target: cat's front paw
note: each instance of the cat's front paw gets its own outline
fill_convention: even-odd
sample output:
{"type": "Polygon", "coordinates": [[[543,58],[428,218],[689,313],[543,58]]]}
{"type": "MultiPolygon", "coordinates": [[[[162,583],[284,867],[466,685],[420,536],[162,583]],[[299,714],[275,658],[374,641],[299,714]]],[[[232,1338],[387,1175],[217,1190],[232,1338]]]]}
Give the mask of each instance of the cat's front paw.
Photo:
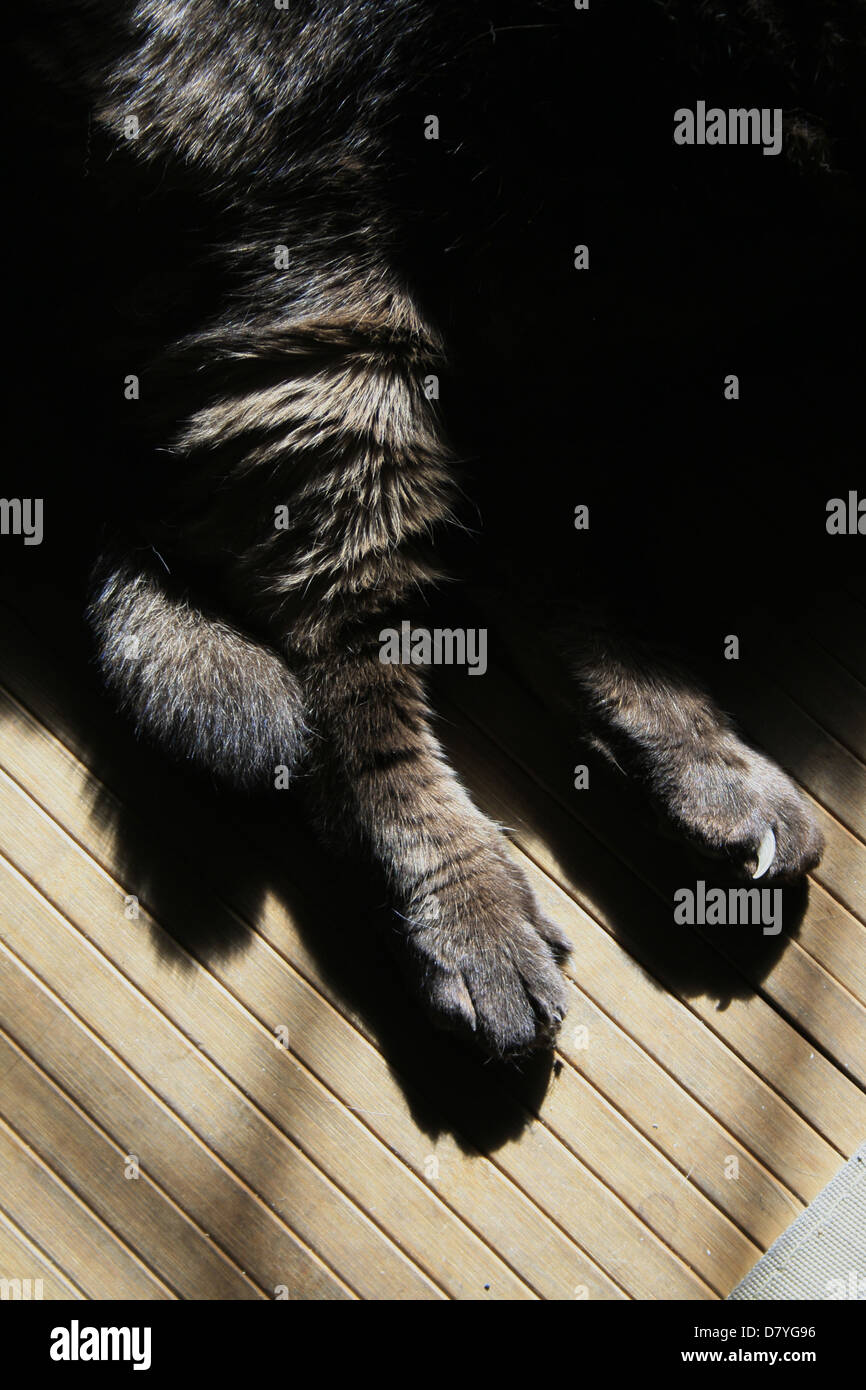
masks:
{"type": "Polygon", "coordinates": [[[823,837],[808,802],[781,768],[728,732],[695,750],[678,749],[656,768],[653,783],[654,800],[669,822],[698,849],[713,857],[726,859],[733,871],[746,878],[793,880],[816,868],[823,850],[823,837]]]}
{"type": "Polygon", "coordinates": [[[479,854],[459,876],[447,880],[439,887],[415,895],[404,914],[410,962],[417,989],[434,1021],[443,1028],[469,1035],[487,1052],[501,1059],[551,1045],[567,1009],[566,989],[559,965],[571,948],[559,929],[543,918],[525,877],[502,850],[488,849],[479,854]]]}

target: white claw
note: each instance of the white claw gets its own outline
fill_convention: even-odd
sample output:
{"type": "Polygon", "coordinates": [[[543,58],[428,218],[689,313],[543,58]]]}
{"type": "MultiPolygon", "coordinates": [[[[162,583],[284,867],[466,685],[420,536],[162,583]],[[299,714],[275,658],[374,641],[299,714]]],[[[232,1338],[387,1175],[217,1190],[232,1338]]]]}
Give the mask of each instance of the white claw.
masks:
{"type": "Polygon", "coordinates": [[[773,829],[768,827],[760,843],[758,851],[758,861],[756,869],[752,876],[755,880],[764,876],[772,864],[776,853],[776,841],[773,829]]]}

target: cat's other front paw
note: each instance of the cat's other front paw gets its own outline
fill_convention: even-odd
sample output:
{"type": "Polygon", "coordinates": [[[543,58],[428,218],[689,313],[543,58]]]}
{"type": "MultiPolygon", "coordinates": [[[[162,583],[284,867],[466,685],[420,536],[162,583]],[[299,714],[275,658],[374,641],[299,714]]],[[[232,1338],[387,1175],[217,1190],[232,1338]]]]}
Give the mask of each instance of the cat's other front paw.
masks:
{"type": "Polygon", "coordinates": [[[654,800],[669,822],[704,854],[726,860],[733,871],[742,877],[792,881],[816,868],[823,850],[823,837],[812,810],[798,788],[777,765],[727,731],[696,751],[679,749],[656,768],[653,783],[654,800]]]}
{"type": "Polygon", "coordinates": [[[494,847],[481,849],[462,869],[414,896],[401,915],[406,934],[411,972],[426,1008],[438,1026],[472,1037],[487,1053],[503,1059],[552,1045],[566,1011],[568,997],[559,965],[571,948],[559,929],[543,917],[524,875],[503,850],[494,847]]]}

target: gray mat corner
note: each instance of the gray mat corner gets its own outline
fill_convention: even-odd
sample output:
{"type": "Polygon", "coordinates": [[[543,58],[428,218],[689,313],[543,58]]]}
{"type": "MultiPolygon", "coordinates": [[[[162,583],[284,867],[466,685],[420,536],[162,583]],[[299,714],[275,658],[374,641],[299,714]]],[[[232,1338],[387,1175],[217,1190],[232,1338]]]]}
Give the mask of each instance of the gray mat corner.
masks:
{"type": "Polygon", "coordinates": [[[795,1220],[729,1295],[730,1300],[866,1300],[866,1146],[865,1142],[807,1208],[795,1220]]]}

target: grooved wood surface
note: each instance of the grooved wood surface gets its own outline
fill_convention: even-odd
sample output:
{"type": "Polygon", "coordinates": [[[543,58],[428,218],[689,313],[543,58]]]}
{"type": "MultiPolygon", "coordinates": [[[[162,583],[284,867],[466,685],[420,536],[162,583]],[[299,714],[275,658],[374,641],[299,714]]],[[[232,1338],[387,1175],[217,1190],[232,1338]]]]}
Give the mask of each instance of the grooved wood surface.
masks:
{"type": "MultiPolygon", "coordinates": [[[[851,620],[776,638],[738,672],[735,714],[747,735],[780,761],[813,799],[828,839],[826,857],[803,895],[786,897],[784,933],[764,939],[757,928],[674,927],[671,892],[707,873],[700,860],[656,832],[617,775],[574,747],[505,665],[477,681],[454,672],[437,684],[438,732],[479,806],[503,824],[544,908],[571,937],[570,1009],[555,1056],[512,1069],[488,1065],[431,1031],[407,998],[389,951],[380,889],[318,846],[290,795],[246,802],[188,778],[139,746],[99,694],[76,609],[53,593],[0,609],[0,1277],[36,1281],[44,1299],[713,1299],[724,1297],[866,1136],[866,676],[851,620]],[[574,762],[590,765],[590,791],[573,790],[574,762]]],[[[855,593],[843,600],[861,624],[866,613],[855,593]]]]}

